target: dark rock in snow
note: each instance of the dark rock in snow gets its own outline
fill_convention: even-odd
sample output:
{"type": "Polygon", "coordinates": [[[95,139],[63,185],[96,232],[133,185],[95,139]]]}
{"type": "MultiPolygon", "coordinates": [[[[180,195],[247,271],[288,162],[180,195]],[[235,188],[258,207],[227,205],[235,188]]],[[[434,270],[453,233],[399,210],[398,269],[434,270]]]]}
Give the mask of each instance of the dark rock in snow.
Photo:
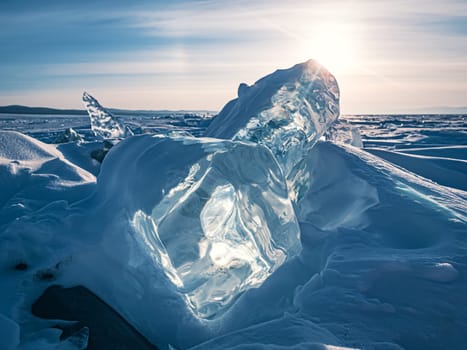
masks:
{"type": "Polygon", "coordinates": [[[98,149],[91,151],[90,156],[94,159],[100,163],[104,162],[103,161],[103,160],[108,152],[113,146],[113,144],[109,141],[105,140],[103,143],[103,147],[98,149]]]}
{"type": "Polygon", "coordinates": [[[150,343],[131,325],[119,314],[101,299],[89,290],[82,286],[78,286],[70,288],[65,288],[55,285],[48,288],[32,306],[32,312],[35,316],[47,319],[58,319],[70,321],[77,321],[76,324],[65,327],[62,325],[56,327],[63,330],[62,339],[77,341],[83,341],[89,331],[88,345],[87,349],[92,350],[104,350],[108,349],[131,350],[135,349],[142,350],[158,350],[155,346],[150,343]]]}
{"type": "Polygon", "coordinates": [[[103,159],[104,159],[106,154],[107,154],[108,150],[100,149],[96,149],[92,151],[91,150],[90,156],[94,159],[100,163],[102,163],[103,159]]]}
{"type": "Polygon", "coordinates": [[[19,271],[23,271],[27,270],[28,266],[27,264],[23,262],[18,262],[20,263],[16,264],[14,268],[19,271]]]}

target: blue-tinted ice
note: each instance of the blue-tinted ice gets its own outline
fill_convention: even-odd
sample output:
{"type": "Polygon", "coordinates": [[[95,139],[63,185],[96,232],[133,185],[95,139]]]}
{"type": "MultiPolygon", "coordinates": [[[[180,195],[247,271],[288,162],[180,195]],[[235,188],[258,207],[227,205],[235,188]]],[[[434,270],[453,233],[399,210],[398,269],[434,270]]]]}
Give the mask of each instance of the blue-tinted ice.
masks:
{"type": "Polygon", "coordinates": [[[126,137],[132,135],[131,131],[122,124],[93,97],[85,91],[82,98],[91,121],[91,128],[94,134],[102,139],[117,139],[126,137]]]}
{"type": "Polygon", "coordinates": [[[326,130],[339,117],[339,90],[337,82],[333,75],[317,62],[312,59],[291,68],[277,71],[259,80],[252,86],[241,84],[238,91],[238,98],[229,102],[214,120],[206,132],[207,136],[260,143],[268,147],[274,154],[287,180],[292,195],[296,201],[302,180],[299,166],[301,161],[326,130]]]}

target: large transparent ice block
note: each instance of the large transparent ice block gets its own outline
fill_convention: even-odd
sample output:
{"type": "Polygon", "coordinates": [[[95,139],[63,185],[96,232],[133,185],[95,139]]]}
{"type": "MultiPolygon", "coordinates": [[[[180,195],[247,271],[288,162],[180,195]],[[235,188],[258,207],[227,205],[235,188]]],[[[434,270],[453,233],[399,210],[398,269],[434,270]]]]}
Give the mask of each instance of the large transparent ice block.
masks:
{"type": "Polygon", "coordinates": [[[131,135],[133,133],[120,122],[96,100],[96,99],[86,92],[84,92],[82,99],[90,118],[91,128],[95,135],[103,139],[114,139],[123,138],[131,135]]]}
{"type": "Polygon", "coordinates": [[[290,194],[295,200],[302,180],[299,165],[308,152],[329,127],[339,117],[339,90],[337,82],[333,75],[316,61],[310,60],[304,63],[298,64],[289,69],[279,70],[259,80],[252,86],[241,84],[238,91],[238,98],[228,102],[206,131],[206,136],[237,140],[251,141],[265,145],[273,152],[289,184],[290,194]]]}
{"type": "Polygon", "coordinates": [[[213,318],[219,315],[245,290],[260,286],[284,261],[299,254],[301,248],[299,228],[282,173],[274,157],[266,147],[257,144],[213,139],[180,137],[176,138],[143,136],[130,137],[118,144],[105,160],[98,182],[98,192],[109,195],[109,201],[125,202],[137,240],[163,270],[166,275],[184,297],[196,316],[203,318],[213,318]]]}

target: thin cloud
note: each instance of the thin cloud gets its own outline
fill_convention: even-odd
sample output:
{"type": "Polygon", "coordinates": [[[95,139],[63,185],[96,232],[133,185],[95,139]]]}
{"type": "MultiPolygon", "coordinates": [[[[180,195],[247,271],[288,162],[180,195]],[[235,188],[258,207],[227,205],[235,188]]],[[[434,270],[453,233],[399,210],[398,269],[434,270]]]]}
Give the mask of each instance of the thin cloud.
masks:
{"type": "Polygon", "coordinates": [[[180,108],[190,108],[204,103],[207,108],[218,108],[235,94],[238,83],[244,81],[250,83],[277,68],[290,66],[315,54],[317,40],[324,35],[322,24],[339,24],[356,45],[357,59],[351,71],[335,71],[341,86],[344,111],[371,108],[382,110],[391,108],[394,103],[409,107],[416,105],[405,98],[407,88],[423,90],[425,97],[419,95],[418,106],[424,97],[427,104],[463,104],[467,91],[466,82],[467,41],[466,24],[467,2],[455,0],[441,2],[432,0],[334,1],[223,1],[145,1],[131,2],[117,1],[66,3],[54,0],[26,5],[12,2],[0,4],[0,65],[2,101],[11,98],[11,102],[27,104],[35,95],[44,98],[44,105],[56,100],[43,92],[74,91],[92,86],[99,90],[98,96],[112,90],[115,104],[120,103],[124,91],[143,108],[167,108],[178,103],[180,108]],[[362,107],[362,96],[367,96],[373,100],[362,107]],[[128,91],[136,91],[147,98],[147,102],[128,91]],[[451,95],[437,93],[440,86],[451,95]],[[158,98],[149,98],[151,92],[157,94],[158,98]],[[168,95],[178,91],[176,99],[168,95]]]}

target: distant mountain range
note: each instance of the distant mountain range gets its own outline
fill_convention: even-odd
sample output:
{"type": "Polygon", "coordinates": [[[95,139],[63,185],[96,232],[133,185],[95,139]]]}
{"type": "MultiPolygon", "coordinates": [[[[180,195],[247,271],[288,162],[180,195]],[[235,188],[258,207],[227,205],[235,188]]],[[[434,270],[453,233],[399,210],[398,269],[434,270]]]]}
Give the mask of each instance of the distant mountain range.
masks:
{"type": "Polygon", "coordinates": [[[0,106],[0,113],[17,114],[37,114],[60,115],[87,115],[87,112],[85,110],[69,109],[58,109],[43,107],[30,107],[18,105],[11,105],[7,106],[0,106]]]}
{"type": "MultiPolygon", "coordinates": [[[[86,115],[88,114],[86,110],[72,109],[60,109],[44,107],[31,107],[19,105],[11,105],[7,106],[0,106],[0,113],[9,114],[27,114],[50,115],[86,115]]],[[[190,113],[211,114],[215,113],[213,111],[203,110],[179,110],[175,111],[165,110],[132,110],[116,109],[108,108],[107,110],[115,114],[125,115],[126,114],[156,114],[179,113],[190,113]]]]}

